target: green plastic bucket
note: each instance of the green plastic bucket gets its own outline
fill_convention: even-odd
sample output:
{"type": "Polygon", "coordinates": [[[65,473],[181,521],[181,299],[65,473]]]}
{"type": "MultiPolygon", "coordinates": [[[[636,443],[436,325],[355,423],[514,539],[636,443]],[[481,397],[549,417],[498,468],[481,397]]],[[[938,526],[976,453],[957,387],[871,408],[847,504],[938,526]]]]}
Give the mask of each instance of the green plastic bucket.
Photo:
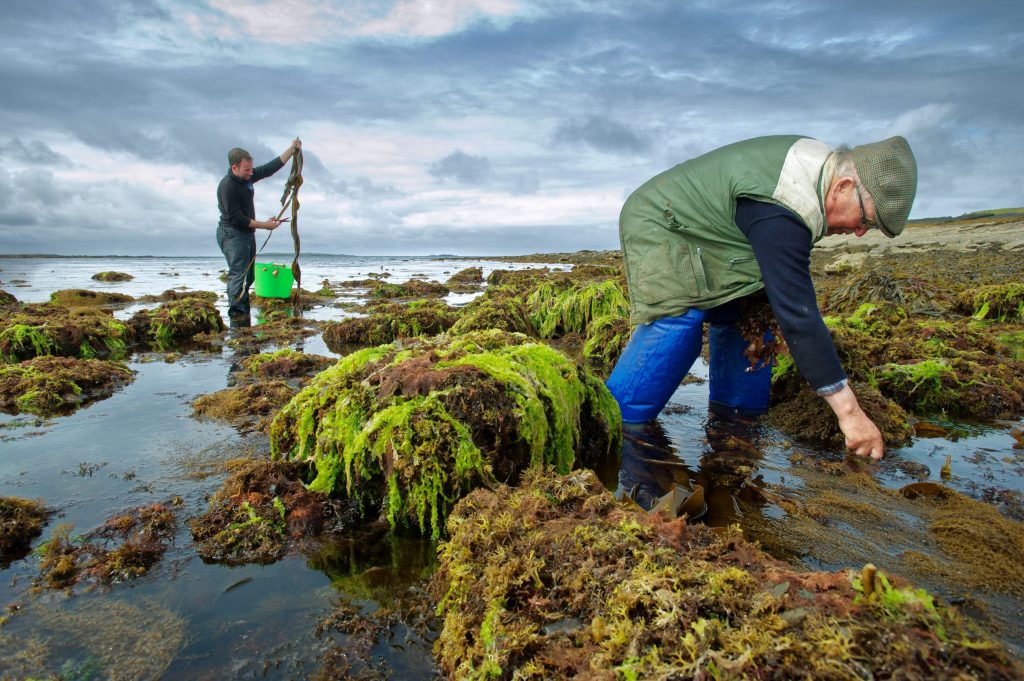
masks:
{"type": "Polygon", "coordinates": [[[256,295],[265,298],[289,298],[294,280],[292,270],[286,265],[271,263],[257,263],[255,265],[255,278],[254,282],[256,295]]]}

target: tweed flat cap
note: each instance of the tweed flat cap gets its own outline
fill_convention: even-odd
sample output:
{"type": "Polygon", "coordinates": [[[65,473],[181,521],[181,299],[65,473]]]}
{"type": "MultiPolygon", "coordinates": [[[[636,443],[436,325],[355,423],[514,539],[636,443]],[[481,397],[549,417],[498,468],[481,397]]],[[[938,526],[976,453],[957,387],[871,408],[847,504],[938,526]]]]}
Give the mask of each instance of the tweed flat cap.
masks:
{"type": "Polygon", "coordinates": [[[900,135],[881,141],[857,146],[852,149],[852,157],[860,180],[872,198],[876,209],[877,221],[883,233],[892,238],[903,231],[915,197],[917,182],[917,167],[915,158],[906,139],[900,135]]]}

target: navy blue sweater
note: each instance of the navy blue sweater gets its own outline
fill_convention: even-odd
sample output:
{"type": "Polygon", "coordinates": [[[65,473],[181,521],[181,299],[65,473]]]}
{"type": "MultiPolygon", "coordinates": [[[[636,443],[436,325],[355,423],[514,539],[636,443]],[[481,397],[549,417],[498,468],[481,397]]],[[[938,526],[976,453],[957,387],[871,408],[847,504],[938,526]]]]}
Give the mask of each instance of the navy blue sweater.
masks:
{"type": "Polygon", "coordinates": [[[229,171],[220,182],[217,190],[218,204],[220,214],[219,225],[249,231],[253,231],[249,226],[251,220],[255,220],[254,199],[254,183],[272,175],[283,167],[285,163],[278,157],[263,165],[253,168],[253,174],[249,180],[242,180],[229,171]]]}
{"type": "Polygon", "coordinates": [[[810,271],[811,233],[793,212],[779,205],[741,197],[737,202],[736,223],[752,246],[761,272],[768,298],[776,319],[799,371],[815,390],[833,386],[846,378],[830,335],[819,312],[810,271]]]}

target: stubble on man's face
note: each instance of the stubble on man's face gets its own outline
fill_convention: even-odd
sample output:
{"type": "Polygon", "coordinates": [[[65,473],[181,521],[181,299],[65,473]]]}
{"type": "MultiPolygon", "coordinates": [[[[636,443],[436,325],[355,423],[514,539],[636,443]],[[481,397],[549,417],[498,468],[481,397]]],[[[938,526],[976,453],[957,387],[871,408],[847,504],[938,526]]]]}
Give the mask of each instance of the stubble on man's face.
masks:
{"type": "Polygon", "coordinates": [[[231,172],[240,179],[246,180],[250,179],[253,173],[253,165],[251,160],[243,160],[241,163],[231,166],[231,172]]]}

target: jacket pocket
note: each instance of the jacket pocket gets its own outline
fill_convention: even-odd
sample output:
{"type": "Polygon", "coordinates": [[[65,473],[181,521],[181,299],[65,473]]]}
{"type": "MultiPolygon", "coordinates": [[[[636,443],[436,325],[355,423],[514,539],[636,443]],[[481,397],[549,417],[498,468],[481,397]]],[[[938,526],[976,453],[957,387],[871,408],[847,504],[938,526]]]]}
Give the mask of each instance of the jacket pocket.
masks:
{"type": "Polygon", "coordinates": [[[639,302],[650,305],[673,299],[693,300],[701,297],[707,290],[707,282],[704,272],[699,248],[693,248],[684,243],[668,243],[661,254],[648,254],[634,259],[633,266],[634,275],[630,284],[632,296],[639,302]]]}

